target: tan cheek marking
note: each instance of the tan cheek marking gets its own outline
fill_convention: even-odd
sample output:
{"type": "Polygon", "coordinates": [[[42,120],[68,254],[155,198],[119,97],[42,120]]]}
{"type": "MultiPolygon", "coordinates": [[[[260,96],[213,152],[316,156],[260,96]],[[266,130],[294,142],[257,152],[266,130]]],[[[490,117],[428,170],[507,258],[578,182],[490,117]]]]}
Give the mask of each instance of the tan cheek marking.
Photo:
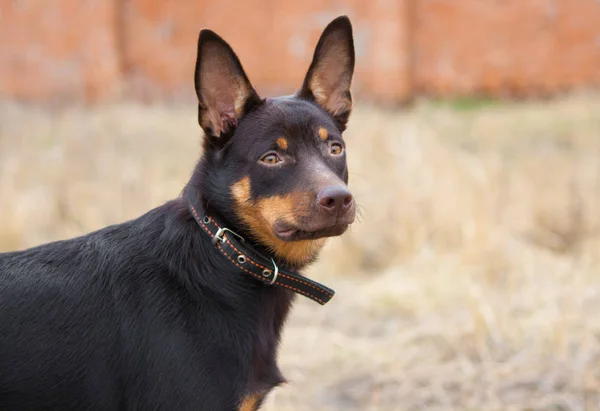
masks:
{"type": "Polygon", "coordinates": [[[280,147],[279,148],[283,150],[287,150],[288,146],[288,142],[285,138],[281,137],[280,137],[276,140],[276,144],[280,147]]]}
{"type": "Polygon", "coordinates": [[[232,185],[231,190],[233,197],[237,201],[238,205],[248,202],[250,198],[250,180],[248,176],[241,179],[237,182],[232,185]]]}
{"type": "Polygon", "coordinates": [[[322,127],[318,129],[318,134],[320,138],[324,141],[328,138],[328,131],[324,128],[322,127]]]}
{"type": "Polygon", "coordinates": [[[294,203],[293,196],[275,196],[264,199],[259,202],[259,210],[263,217],[271,224],[275,223],[278,219],[282,219],[291,223],[295,223],[295,218],[293,214],[294,203]]]}
{"type": "Polygon", "coordinates": [[[303,210],[309,210],[314,197],[309,193],[296,193],[284,196],[275,196],[261,200],[256,203],[249,201],[250,186],[249,179],[246,177],[232,186],[232,192],[237,204],[237,212],[240,218],[261,243],[267,247],[277,256],[293,264],[302,265],[312,260],[325,243],[325,239],[286,242],[279,239],[274,233],[272,227],[276,220],[281,219],[295,224],[296,214],[301,214],[303,210]]]}
{"type": "Polygon", "coordinates": [[[325,243],[325,239],[288,242],[282,241],[276,237],[271,228],[275,221],[281,219],[289,222],[293,224],[296,223],[297,214],[302,215],[304,210],[310,210],[311,203],[314,199],[312,194],[308,193],[299,192],[284,196],[276,196],[260,201],[259,206],[260,213],[264,219],[269,222],[268,229],[268,237],[263,240],[272,250],[278,256],[294,264],[304,264],[311,260],[322,247],[325,243]]]}

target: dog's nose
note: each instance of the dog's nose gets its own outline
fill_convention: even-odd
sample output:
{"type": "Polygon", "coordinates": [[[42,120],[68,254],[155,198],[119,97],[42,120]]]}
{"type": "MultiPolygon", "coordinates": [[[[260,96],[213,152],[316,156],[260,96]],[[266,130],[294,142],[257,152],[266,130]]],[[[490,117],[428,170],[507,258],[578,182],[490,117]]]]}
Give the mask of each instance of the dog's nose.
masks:
{"type": "Polygon", "coordinates": [[[343,186],[332,186],[322,189],[317,196],[317,205],[323,210],[329,213],[336,213],[343,214],[350,209],[353,203],[353,197],[347,188],[343,186]]]}

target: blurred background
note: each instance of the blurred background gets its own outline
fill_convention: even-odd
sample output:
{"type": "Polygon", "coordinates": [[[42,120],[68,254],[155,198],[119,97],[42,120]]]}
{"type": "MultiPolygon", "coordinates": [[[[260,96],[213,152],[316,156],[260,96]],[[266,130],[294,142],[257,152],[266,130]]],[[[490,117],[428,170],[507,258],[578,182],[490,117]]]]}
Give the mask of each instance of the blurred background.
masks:
{"type": "Polygon", "coordinates": [[[199,29],[213,28],[233,46],[259,94],[267,96],[293,92],[300,86],[320,32],[332,18],[348,13],[354,25],[357,65],[353,89],[356,105],[347,133],[350,184],[364,216],[346,235],[329,243],[319,262],[306,273],[336,289],[337,295],[325,308],[300,298],[286,328],[280,354],[281,367],[291,383],[274,391],[264,408],[269,411],[348,410],[600,410],[600,2],[596,0],[358,0],[347,1],[67,0],[0,0],[0,251],[15,250],[81,234],[137,216],[179,194],[201,152],[192,77],[199,29]]]}

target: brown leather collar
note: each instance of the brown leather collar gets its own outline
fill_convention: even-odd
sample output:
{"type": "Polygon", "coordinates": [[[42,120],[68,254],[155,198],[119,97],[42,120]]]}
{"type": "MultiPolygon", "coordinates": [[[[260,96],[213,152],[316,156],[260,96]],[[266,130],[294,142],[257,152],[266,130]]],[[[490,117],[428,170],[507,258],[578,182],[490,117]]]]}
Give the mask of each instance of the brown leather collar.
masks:
{"type": "Polygon", "coordinates": [[[295,272],[279,269],[274,260],[264,256],[252,249],[241,236],[220,224],[212,217],[208,215],[201,217],[194,205],[190,203],[190,210],[194,218],[204,232],[212,238],[212,243],[223,256],[240,270],[267,285],[272,285],[286,288],[324,305],[333,297],[335,291],[323,285],[309,279],[295,272]]]}

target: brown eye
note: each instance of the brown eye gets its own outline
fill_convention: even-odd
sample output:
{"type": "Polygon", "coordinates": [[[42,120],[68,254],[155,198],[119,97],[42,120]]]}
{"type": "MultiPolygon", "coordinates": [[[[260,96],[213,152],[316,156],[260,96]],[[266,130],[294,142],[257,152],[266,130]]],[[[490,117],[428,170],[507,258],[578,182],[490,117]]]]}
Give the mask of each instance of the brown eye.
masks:
{"type": "Polygon", "coordinates": [[[279,163],[281,161],[279,157],[276,153],[268,153],[262,157],[260,161],[267,164],[272,165],[279,163]]]}
{"type": "Polygon", "coordinates": [[[341,144],[337,143],[333,143],[330,148],[330,153],[333,155],[338,155],[342,154],[343,150],[343,146],[341,144]]]}

